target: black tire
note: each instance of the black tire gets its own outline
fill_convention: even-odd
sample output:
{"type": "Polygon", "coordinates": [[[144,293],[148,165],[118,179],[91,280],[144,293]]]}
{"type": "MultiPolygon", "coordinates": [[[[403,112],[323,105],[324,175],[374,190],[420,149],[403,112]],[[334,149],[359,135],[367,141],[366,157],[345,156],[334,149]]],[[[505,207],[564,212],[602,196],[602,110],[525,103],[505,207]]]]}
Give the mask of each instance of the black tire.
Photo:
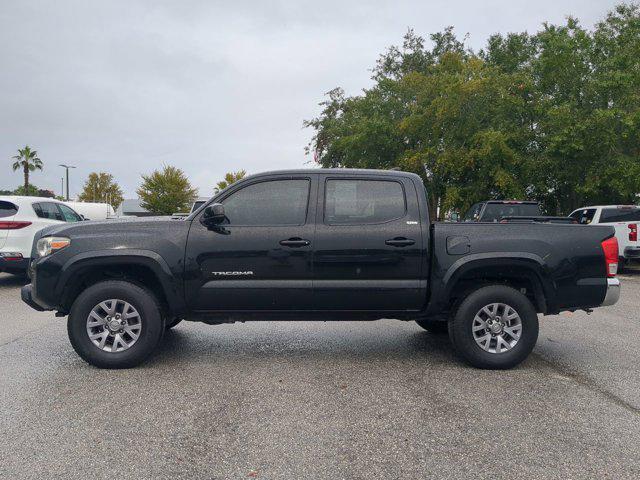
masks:
{"type": "Polygon", "coordinates": [[[93,285],[82,292],[73,303],[67,324],[69,339],[74,349],[86,362],[99,368],[117,369],[134,367],[140,364],[152,354],[162,337],[163,331],[163,323],[160,308],[157,299],[152,293],[138,285],[129,281],[102,281],[93,285]],[[87,330],[87,319],[93,308],[101,302],[110,299],[119,299],[127,302],[135,308],[140,315],[141,330],[140,335],[130,348],[123,351],[109,352],[101,349],[90,340],[87,330]]]}
{"type": "Polygon", "coordinates": [[[183,321],[183,319],[181,318],[175,318],[167,321],[167,322],[165,325],[165,330],[169,330],[173,328],[183,321]]]}
{"type": "Polygon", "coordinates": [[[425,319],[416,319],[415,322],[421,327],[431,333],[439,335],[443,334],[447,334],[448,330],[448,326],[446,321],[440,321],[425,319]]]}
{"type": "Polygon", "coordinates": [[[477,289],[462,301],[449,324],[449,333],[452,344],[458,353],[470,364],[475,367],[485,369],[509,369],[519,364],[526,359],[533,349],[537,341],[539,328],[537,314],[533,305],[527,297],[513,288],[501,285],[494,285],[477,289]],[[519,315],[521,323],[521,333],[519,339],[509,350],[492,353],[483,349],[476,341],[472,330],[475,317],[484,307],[495,303],[500,303],[508,305],[519,315]]]}
{"type": "Polygon", "coordinates": [[[619,259],[617,271],[618,274],[623,274],[627,268],[628,264],[627,266],[628,259],[627,261],[624,257],[619,257],[619,259]]]}

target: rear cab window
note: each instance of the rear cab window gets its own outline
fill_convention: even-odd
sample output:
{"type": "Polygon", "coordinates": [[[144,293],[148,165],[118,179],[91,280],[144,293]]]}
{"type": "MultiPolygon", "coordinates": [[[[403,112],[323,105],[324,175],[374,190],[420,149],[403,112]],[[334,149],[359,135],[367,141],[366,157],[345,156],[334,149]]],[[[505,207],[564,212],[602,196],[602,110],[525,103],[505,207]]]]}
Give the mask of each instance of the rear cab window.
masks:
{"type": "Polygon", "coordinates": [[[488,202],[480,220],[483,222],[497,222],[506,217],[518,217],[525,216],[529,217],[534,216],[540,216],[541,214],[540,205],[533,203],[492,203],[488,202]]]}
{"type": "Polygon", "coordinates": [[[13,216],[18,212],[18,207],[14,204],[12,202],[0,200],[0,218],[12,217],[13,216]]]}
{"type": "Polygon", "coordinates": [[[327,179],[325,186],[325,196],[324,215],[325,223],[331,225],[364,225],[385,223],[405,217],[407,210],[405,194],[402,184],[394,180],[337,179],[327,179]]]}
{"type": "Polygon", "coordinates": [[[630,222],[640,222],[640,208],[629,206],[631,207],[615,207],[603,208],[601,212],[600,218],[598,223],[607,223],[630,222]]]}

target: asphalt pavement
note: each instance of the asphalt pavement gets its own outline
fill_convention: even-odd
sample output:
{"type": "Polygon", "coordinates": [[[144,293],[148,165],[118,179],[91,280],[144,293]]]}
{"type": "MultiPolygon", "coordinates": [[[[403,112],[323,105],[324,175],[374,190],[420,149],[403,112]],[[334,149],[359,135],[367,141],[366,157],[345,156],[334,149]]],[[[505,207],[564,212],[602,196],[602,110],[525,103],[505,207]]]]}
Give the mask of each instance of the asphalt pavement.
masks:
{"type": "Polygon", "coordinates": [[[75,479],[215,479],[260,478],[269,479],[530,478],[640,478],[640,270],[622,276],[622,298],[616,306],[579,314],[542,317],[539,343],[526,363],[510,371],[479,371],[467,366],[453,354],[447,337],[429,334],[411,322],[388,320],[372,322],[259,322],[214,326],[184,322],[166,335],[156,356],[140,368],[117,371],[98,370],[84,363],[73,351],[66,336],[66,320],[31,310],[18,298],[22,280],[0,273],[0,479],[70,478],[75,479]]]}

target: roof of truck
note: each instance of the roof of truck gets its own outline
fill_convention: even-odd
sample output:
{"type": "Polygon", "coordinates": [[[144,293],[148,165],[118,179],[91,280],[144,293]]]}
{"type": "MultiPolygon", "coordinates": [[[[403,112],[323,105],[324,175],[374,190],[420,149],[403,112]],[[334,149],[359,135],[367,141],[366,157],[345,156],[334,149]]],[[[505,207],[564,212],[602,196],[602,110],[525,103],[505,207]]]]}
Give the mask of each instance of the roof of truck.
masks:
{"type": "Polygon", "coordinates": [[[389,175],[421,178],[414,173],[397,170],[367,169],[333,168],[311,168],[307,169],[293,169],[268,171],[250,175],[241,180],[260,176],[277,175],[288,175],[311,174],[328,174],[351,175],[362,175],[385,176],[389,175]]]}

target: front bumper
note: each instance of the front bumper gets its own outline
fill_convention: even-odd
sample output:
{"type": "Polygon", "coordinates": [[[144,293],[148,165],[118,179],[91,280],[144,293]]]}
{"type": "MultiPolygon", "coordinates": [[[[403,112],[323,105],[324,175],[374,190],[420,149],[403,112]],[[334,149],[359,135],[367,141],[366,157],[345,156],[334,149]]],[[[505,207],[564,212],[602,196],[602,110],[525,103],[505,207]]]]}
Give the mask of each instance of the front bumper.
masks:
{"type": "Polygon", "coordinates": [[[620,281],[616,278],[607,278],[607,288],[604,300],[600,306],[610,306],[615,304],[619,300],[620,294],[620,281]]]}
{"type": "Polygon", "coordinates": [[[32,308],[38,311],[46,311],[42,306],[35,302],[32,295],[32,284],[27,284],[21,288],[21,297],[24,302],[32,308]]]}

